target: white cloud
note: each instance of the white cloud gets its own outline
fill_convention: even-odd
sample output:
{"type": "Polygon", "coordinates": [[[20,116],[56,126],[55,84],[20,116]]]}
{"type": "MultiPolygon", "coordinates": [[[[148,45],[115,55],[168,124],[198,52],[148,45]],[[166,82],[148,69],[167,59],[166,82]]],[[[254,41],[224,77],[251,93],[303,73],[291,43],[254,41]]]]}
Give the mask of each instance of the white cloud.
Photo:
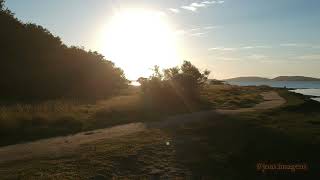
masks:
{"type": "Polygon", "coordinates": [[[240,61],[244,60],[242,58],[238,56],[228,55],[222,55],[212,54],[214,55],[210,55],[209,58],[215,61],[223,61],[227,62],[234,61],[240,61]]]}
{"type": "Polygon", "coordinates": [[[208,30],[215,29],[222,28],[222,26],[207,26],[202,29],[208,30]]]}
{"type": "Polygon", "coordinates": [[[259,54],[251,54],[253,55],[249,55],[248,58],[250,59],[259,60],[267,58],[267,56],[259,54]]]}
{"type": "Polygon", "coordinates": [[[284,44],[280,44],[280,46],[285,47],[307,47],[308,45],[307,44],[297,43],[282,43],[284,44]]]}
{"type": "Polygon", "coordinates": [[[213,29],[221,28],[223,26],[205,26],[203,27],[195,27],[191,29],[187,29],[187,30],[185,29],[177,30],[174,32],[178,35],[188,35],[196,37],[202,37],[206,34],[210,33],[213,29]]]}
{"type": "Polygon", "coordinates": [[[240,58],[232,57],[218,57],[215,59],[223,61],[240,61],[241,59],[240,58]]]}
{"type": "Polygon", "coordinates": [[[267,48],[273,48],[270,46],[261,45],[257,46],[250,46],[236,47],[238,48],[230,47],[232,48],[228,47],[219,47],[209,48],[209,50],[215,50],[226,51],[230,50],[228,51],[233,50],[231,51],[241,50],[248,50],[252,49],[267,48]]]}
{"type": "Polygon", "coordinates": [[[191,34],[191,36],[202,37],[206,34],[208,33],[206,32],[197,32],[199,33],[195,33],[191,34]]]}
{"type": "Polygon", "coordinates": [[[232,48],[220,47],[215,47],[207,49],[210,51],[233,51],[238,50],[236,48],[232,48]]]}
{"type": "Polygon", "coordinates": [[[190,6],[197,7],[205,7],[206,5],[207,4],[199,3],[194,3],[190,4],[190,6]]]}
{"type": "Polygon", "coordinates": [[[196,7],[192,6],[183,6],[180,8],[187,10],[195,12],[197,9],[196,7]]]}
{"type": "Polygon", "coordinates": [[[298,57],[298,59],[303,60],[320,60],[320,54],[308,54],[310,55],[305,55],[298,57]]]}
{"type": "Polygon", "coordinates": [[[255,48],[263,48],[267,49],[272,48],[272,46],[264,45],[258,45],[260,46],[255,46],[255,48]]]}
{"type": "Polygon", "coordinates": [[[263,45],[259,45],[255,46],[244,46],[239,49],[245,49],[243,50],[248,49],[264,49],[273,48],[271,46],[263,45]]]}
{"type": "Polygon", "coordinates": [[[179,13],[181,11],[179,9],[173,8],[169,8],[168,10],[174,13],[179,13]]]}
{"type": "Polygon", "coordinates": [[[209,6],[213,4],[221,4],[225,2],[226,1],[219,0],[221,1],[206,1],[198,2],[194,2],[188,5],[181,6],[181,8],[187,10],[195,12],[196,11],[200,8],[204,8],[209,6]]]}
{"type": "Polygon", "coordinates": [[[280,44],[280,46],[289,47],[296,47],[299,45],[295,43],[282,43],[284,44],[280,44]]]}
{"type": "Polygon", "coordinates": [[[194,29],[190,29],[190,31],[197,31],[202,29],[200,28],[192,28],[194,29]]]}
{"type": "Polygon", "coordinates": [[[202,4],[215,4],[217,2],[215,1],[203,1],[202,4]]]}
{"type": "Polygon", "coordinates": [[[242,47],[242,49],[253,49],[255,47],[253,46],[246,46],[242,47]]]}

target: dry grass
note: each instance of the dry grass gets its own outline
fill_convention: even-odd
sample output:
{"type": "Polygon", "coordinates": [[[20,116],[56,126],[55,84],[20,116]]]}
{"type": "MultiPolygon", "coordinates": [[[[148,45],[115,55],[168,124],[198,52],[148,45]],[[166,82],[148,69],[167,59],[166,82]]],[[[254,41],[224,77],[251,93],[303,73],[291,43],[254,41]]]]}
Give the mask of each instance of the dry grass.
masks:
{"type": "MultiPolygon", "coordinates": [[[[140,111],[141,107],[140,102],[140,98],[138,94],[134,93],[114,97],[112,98],[91,103],[65,99],[29,104],[0,105],[0,145],[3,145],[43,138],[74,133],[81,131],[95,129],[130,122],[130,117],[133,111],[134,112],[140,111]],[[119,114],[121,114],[123,118],[119,118],[119,114]]],[[[134,122],[136,119],[132,119],[134,122]]]]}
{"type": "Polygon", "coordinates": [[[253,107],[254,105],[259,103],[263,101],[263,97],[259,94],[265,90],[263,88],[251,87],[244,87],[229,85],[210,85],[205,87],[205,88],[202,92],[202,96],[207,99],[212,103],[215,108],[231,109],[242,108],[253,107]]]}

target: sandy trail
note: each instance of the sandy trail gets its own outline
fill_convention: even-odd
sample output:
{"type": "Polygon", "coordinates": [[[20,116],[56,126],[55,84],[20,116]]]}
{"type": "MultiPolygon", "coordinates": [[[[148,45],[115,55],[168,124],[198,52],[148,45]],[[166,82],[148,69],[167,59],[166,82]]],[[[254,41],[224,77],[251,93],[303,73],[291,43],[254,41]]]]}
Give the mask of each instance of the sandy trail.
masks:
{"type": "Polygon", "coordinates": [[[179,126],[189,122],[198,121],[202,119],[213,119],[221,114],[235,114],[245,112],[250,112],[278,107],[287,102],[276,92],[273,91],[267,92],[261,94],[266,101],[262,102],[251,108],[244,108],[233,110],[214,110],[198,112],[187,114],[179,115],[167,118],[162,121],[150,123],[132,123],[124,125],[121,125],[109,128],[80,133],[63,137],[50,138],[27,143],[12,145],[0,148],[0,164],[12,161],[30,160],[31,159],[44,157],[46,158],[50,157],[55,158],[63,157],[73,155],[80,146],[84,144],[93,143],[98,141],[132,134],[146,130],[148,128],[163,128],[179,126]]]}
{"type": "Polygon", "coordinates": [[[0,148],[0,164],[9,161],[22,160],[26,160],[36,158],[46,157],[46,158],[50,157],[59,158],[57,157],[68,156],[74,154],[75,150],[79,148],[83,144],[85,144],[111,138],[115,138],[138,132],[145,130],[145,125],[142,123],[130,123],[132,124],[121,125],[109,128],[79,133],[78,134],[61,137],[50,138],[27,143],[12,145],[0,148]]]}

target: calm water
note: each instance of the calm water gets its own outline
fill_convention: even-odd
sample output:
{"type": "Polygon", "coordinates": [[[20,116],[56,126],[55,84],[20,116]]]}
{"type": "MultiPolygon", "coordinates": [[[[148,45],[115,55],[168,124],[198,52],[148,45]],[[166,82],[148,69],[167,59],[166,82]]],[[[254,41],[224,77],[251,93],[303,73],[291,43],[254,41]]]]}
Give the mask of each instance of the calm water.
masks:
{"type": "Polygon", "coordinates": [[[306,95],[317,96],[319,97],[313,98],[313,99],[320,102],[320,81],[261,81],[259,82],[227,82],[230,84],[242,86],[252,86],[267,85],[273,87],[282,87],[293,88],[296,90],[291,90],[294,92],[306,95]]]}

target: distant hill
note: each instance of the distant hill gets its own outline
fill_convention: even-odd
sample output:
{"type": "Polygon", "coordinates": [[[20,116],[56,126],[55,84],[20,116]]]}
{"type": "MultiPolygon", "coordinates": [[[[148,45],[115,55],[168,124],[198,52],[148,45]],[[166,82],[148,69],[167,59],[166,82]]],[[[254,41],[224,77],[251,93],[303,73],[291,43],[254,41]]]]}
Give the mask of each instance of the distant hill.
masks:
{"type": "Polygon", "coordinates": [[[301,76],[279,76],[275,78],[271,79],[267,78],[259,77],[250,76],[252,77],[239,77],[223,80],[225,81],[238,82],[242,82],[263,81],[320,81],[320,79],[318,78],[309,77],[301,76]]]}
{"type": "Polygon", "coordinates": [[[280,76],[275,78],[272,80],[279,81],[320,81],[320,79],[318,78],[309,77],[299,76],[280,76]]]}
{"type": "Polygon", "coordinates": [[[226,81],[240,82],[253,81],[270,81],[271,79],[261,77],[257,77],[251,76],[253,77],[239,77],[223,80],[226,81]]]}

